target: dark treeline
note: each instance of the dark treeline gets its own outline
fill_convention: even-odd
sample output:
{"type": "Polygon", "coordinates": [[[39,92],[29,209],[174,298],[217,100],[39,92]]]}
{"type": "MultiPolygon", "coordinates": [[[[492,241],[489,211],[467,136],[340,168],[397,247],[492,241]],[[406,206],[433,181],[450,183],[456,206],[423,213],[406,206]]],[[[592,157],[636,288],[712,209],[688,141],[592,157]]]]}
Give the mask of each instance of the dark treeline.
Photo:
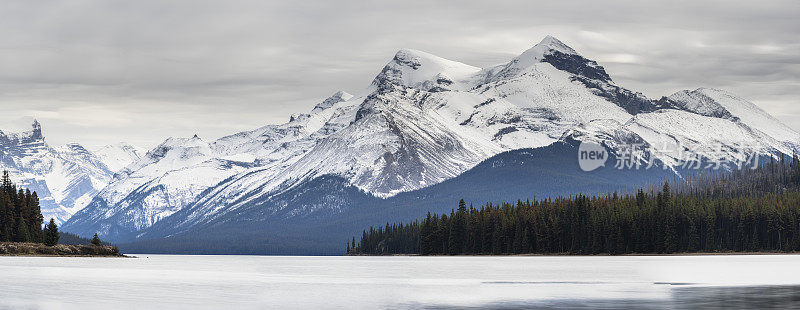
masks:
{"type": "Polygon", "coordinates": [[[0,241],[11,242],[35,242],[40,243],[53,238],[45,237],[50,234],[42,229],[43,219],[37,194],[26,189],[19,188],[11,182],[8,172],[4,170],[0,184],[0,241]]]}
{"type": "Polygon", "coordinates": [[[359,244],[354,238],[347,243],[348,254],[420,254],[427,255],[450,254],[516,254],[531,253],[598,254],[707,252],[724,251],[800,251],[800,160],[795,156],[789,159],[773,160],[763,163],[756,169],[737,170],[729,173],[708,173],[691,177],[689,181],[679,182],[673,189],[667,181],[656,189],[640,190],[636,193],[598,197],[577,196],[481,206],[480,208],[468,207],[462,199],[457,209],[447,214],[428,214],[424,220],[407,224],[397,223],[363,231],[359,244]]]}
{"type": "MultiPolygon", "coordinates": [[[[735,166],[732,171],[720,170],[701,171],[698,175],[689,175],[685,182],[675,178],[670,184],[677,184],[675,191],[680,194],[705,195],[717,198],[722,197],[749,197],[770,194],[780,194],[800,187],[798,179],[798,171],[800,167],[798,155],[791,157],[783,156],[778,160],[771,158],[767,161],[761,161],[756,170],[745,167],[737,170],[735,166]]],[[[650,191],[654,192],[660,189],[660,185],[650,191]]]]}

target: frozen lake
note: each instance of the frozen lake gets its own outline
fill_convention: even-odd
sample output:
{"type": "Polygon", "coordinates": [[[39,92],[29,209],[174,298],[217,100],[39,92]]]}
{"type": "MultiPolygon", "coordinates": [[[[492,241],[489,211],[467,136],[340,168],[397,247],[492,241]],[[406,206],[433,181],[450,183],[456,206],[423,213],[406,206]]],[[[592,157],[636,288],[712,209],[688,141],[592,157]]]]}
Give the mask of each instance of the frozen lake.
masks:
{"type": "Polygon", "coordinates": [[[0,309],[241,309],[388,308],[392,309],[469,307],[514,309],[519,308],[663,308],[800,307],[800,282],[800,255],[629,256],[563,257],[303,257],[139,255],[132,259],[107,258],[0,257],[0,309]]]}

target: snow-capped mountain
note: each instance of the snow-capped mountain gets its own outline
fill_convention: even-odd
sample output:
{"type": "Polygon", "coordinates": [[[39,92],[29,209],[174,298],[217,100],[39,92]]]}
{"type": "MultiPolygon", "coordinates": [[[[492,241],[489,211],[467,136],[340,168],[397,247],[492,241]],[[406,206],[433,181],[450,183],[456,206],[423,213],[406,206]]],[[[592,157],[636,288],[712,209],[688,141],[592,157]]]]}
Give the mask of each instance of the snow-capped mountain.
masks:
{"type": "MultiPolygon", "coordinates": [[[[702,89],[681,92],[655,100],[617,85],[603,67],[553,37],[549,36],[508,63],[488,68],[479,68],[411,49],[399,50],[364,91],[352,96],[341,91],[320,103],[308,114],[293,115],[289,122],[240,133],[207,143],[199,139],[169,139],[118,175],[92,202],[65,225],[65,229],[86,235],[96,232],[111,238],[129,239],[144,234],[149,227],[166,218],[176,233],[202,223],[211,223],[289,192],[323,176],[333,175],[369,194],[385,198],[435,185],[459,175],[481,162],[505,151],[544,147],[564,139],[597,140],[611,146],[634,142],[650,149],[663,145],[678,146],[688,151],[719,144],[721,156],[741,157],[744,148],[760,153],[791,153],[800,149],[800,135],[779,122],[751,103],[720,90],[702,89]]],[[[287,203],[270,205],[260,215],[304,216],[324,209],[343,210],[347,205],[315,204],[313,208],[300,208],[287,203]]],[[[679,164],[678,153],[652,152],[653,156],[667,165],[679,164]]]]}
{"type": "Polygon", "coordinates": [[[109,170],[115,172],[119,171],[143,157],[146,151],[143,149],[121,141],[120,143],[104,146],[95,150],[92,152],[100,161],[104,163],[109,170]]]}
{"type": "Polygon", "coordinates": [[[72,143],[62,146],[51,146],[46,143],[40,122],[32,118],[25,117],[6,124],[0,124],[0,170],[8,170],[12,179],[23,187],[36,191],[40,200],[43,215],[46,219],[53,218],[59,223],[63,222],[88,204],[97,192],[109,182],[117,166],[124,162],[131,162],[139,159],[135,153],[116,156],[112,158],[108,156],[104,157],[96,155],[77,143],[72,143]]]}
{"type": "Polygon", "coordinates": [[[170,138],[146,154],[143,158],[117,174],[109,185],[96,195],[89,207],[66,225],[65,229],[84,227],[110,237],[142,230],[180,210],[196,199],[208,189],[226,179],[242,174],[240,179],[250,187],[265,181],[261,176],[274,174],[284,169],[310,149],[322,138],[347,126],[355,113],[354,106],[339,106],[353,95],[340,91],[317,105],[311,113],[291,115],[289,122],[281,125],[270,125],[224,137],[209,143],[196,136],[188,139],[180,138],[170,138]],[[246,182],[252,180],[252,184],[246,182]]]}
{"type": "Polygon", "coordinates": [[[751,134],[768,140],[767,144],[776,147],[779,151],[789,154],[797,150],[800,134],[790,128],[754,104],[734,95],[720,90],[704,88],[700,88],[693,91],[680,91],[668,97],[668,99],[685,107],[687,111],[707,116],[714,116],[732,121],[751,134]],[[713,111],[709,114],[702,112],[713,111]]]}

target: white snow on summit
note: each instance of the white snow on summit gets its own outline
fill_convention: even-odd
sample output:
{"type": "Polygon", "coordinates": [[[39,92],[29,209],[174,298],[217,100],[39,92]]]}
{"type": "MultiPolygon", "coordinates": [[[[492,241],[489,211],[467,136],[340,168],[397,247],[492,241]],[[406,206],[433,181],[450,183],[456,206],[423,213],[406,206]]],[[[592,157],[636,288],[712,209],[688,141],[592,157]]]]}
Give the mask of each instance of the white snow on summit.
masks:
{"type": "MultiPolygon", "coordinates": [[[[399,50],[364,91],[351,95],[341,91],[316,105],[310,113],[292,115],[287,123],[267,126],[206,142],[196,137],[188,139],[169,139],[115,176],[113,181],[64,227],[73,230],[98,231],[107,236],[138,234],[159,220],[183,210],[177,222],[181,229],[227,214],[324,175],[336,175],[363,190],[377,196],[386,197],[436,184],[459,175],[487,158],[508,150],[541,147],[567,137],[596,140],[614,145],[630,142],[642,142],[652,147],[668,143],[690,147],[719,144],[728,155],[740,157],[739,148],[755,146],[760,153],[797,151],[800,144],[798,134],[747,101],[718,90],[702,89],[677,93],[668,98],[671,105],[664,105],[613,84],[601,66],[585,58],[556,38],[548,37],[506,64],[488,68],[479,68],[411,49],[399,50]]],[[[676,163],[673,154],[657,154],[665,163],[676,163]]],[[[265,215],[279,210],[265,210],[265,215]]]]}
{"type": "Polygon", "coordinates": [[[117,172],[139,159],[144,155],[145,151],[140,148],[124,142],[105,146],[92,152],[112,171],[117,172]]]}
{"type": "Polygon", "coordinates": [[[496,73],[492,73],[491,76],[497,76],[500,78],[509,78],[531,67],[542,63],[546,55],[551,55],[556,52],[572,55],[577,55],[577,52],[557,39],[548,35],[540,42],[531,48],[525,51],[520,55],[516,57],[506,64],[493,68],[492,71],[496,71],[496,73]]]}
{"type": "Polygon", "coordinates": [[[754,104],[725,91],[711,88],[699,88],[693,91],[682,91],[670,96],[670,99],[676,100],[693,104],[697,106],[706,105],[723,109],[738,119],[738,123],[748,127],[782,143],[786,144],[780,151],[790,154],[792,145],[800,141],[800,134],[779,121],[754,104]]]}
{"type": "Polygon", "coordinates": [[[409,49],[402,49],[396,53],[394,57],[373,80],[372,85],[379,87],[389,85],[386,83],[427,90],[435,89],[464,90],[470,86],[464,84],[465,80],[480,72],[480,68],[449,60],[421,51],[409,49]]]}
{"type": "Polygon", "coordinates": [[[50,146],[45,141],[40,123],[32,118],[26,117],[11,123],[0,126],[0,170],[8,170],[13,181],[23,187],[37,192],[45,219],[53,218],[61,224],[89,203],[97,192],[108,184],[114,172],[100,158],[77,143],[72,143],[62,146],[50,146]]]}
{"type": "Polygon", "coordinates": [[[331,107],[335,104],[339,102],[346,101],[354,96],[344,91],[338,91],[331,96],[320,103],[316,105],[312,111],[312,114],[318,113],[327,109],[331,107]]]}

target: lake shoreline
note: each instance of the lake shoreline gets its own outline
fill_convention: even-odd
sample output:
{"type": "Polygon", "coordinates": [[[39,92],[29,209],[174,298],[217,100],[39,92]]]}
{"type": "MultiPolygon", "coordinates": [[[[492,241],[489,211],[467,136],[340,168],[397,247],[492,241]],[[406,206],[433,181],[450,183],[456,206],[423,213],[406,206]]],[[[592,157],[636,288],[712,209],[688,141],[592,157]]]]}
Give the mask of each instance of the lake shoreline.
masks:
{"type": "Polygon", "coordinates": [[[615,254],[565,254],[567,253],[557,254],[494,254],[442,255],[438,254],[434,255],[410,254],[390,254],[380,255],[358,254],[347,254],[342,256],[396,256],[419,257],[610,257],[649,256],[703,256],[726,255],[798,255],[800,252],[695,252],[691,253],[637,253],[615,254]]]}
{"type": "Polygon", "coordinates": [[[116,246],[104,245],[64,245],[60,244],[52,246],[48,246],[40,243],[0,242],[0,256],[43,257],[120,257],[122,258],[131,257],[121,254],[116,246]]]}

